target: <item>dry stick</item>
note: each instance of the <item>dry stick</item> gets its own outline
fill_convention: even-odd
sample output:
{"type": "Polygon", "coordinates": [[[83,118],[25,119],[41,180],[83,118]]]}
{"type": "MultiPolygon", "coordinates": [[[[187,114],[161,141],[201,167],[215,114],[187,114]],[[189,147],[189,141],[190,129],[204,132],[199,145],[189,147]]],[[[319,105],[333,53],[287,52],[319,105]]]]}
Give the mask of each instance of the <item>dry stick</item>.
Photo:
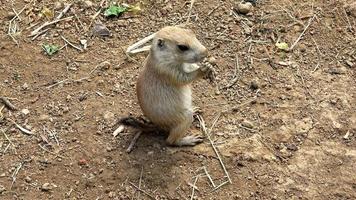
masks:
{"type": "Polygon", "coordinates": [[[87,28],[86,32],[88,32],[96,18],[101,12],[105,2],[106,2],[106,0],[102,0],[100,4],[99,9],[94,15],[92,18],[92,19],[88,27],[87,28]]]}
{"type": "Polygon", "coordinates": [[[149,197],[150,198],[155,200],[155,198],[153,196],[142,189],[141,189],[137,186],[131,182],[128,183],[130,184],[139,191],[143,193],[149,197]]]}
{"type": "Polygon", "coordinates": [[[49,30],[49,28],[48,28],[46,29],[45,29],[41,31],[31,39],[32,41],[35,40],[35,39],[49,30]]]}
{"type": "Polygon", "coordinates": [[[18,109],[5,97],[0,97],[0,99],[8,109],[12,110],[13,111],[18,109]]]}
{"type": "Polygon", "coordinates": [[[353,26],[352,26],[346,11],[344,7],[343,9],[344,13],[346,17],[349,27],[350,31],[353,32],[353,26]]]}
{"type": "MultiPolygon", "coordinates": [[[[217,156],[221,166],[222,166],[223,170],[226,175],[226,176],[228,179],[229,183],[232,183],[231,179],[227,170],[215,145],[210,136],[210,133],[212,129],[211,128],[209,133],[206,129],[206,128],[204,119],[199,115],[198,114],[198,119],[203,129],[203,132],[206,134],[209,141],[216,155],[217,156]]],[[[220,115],[218,115],[218,117],[214,121],[213,126],[217,122],[220,115]]]]}
{"type": "Polygon", "coordinates": [[[58,85],[67,81],[68,81],[68,79],[64,79],[66,80],[59,81],[51,85],[46,87],[48,89],[49,89],[58,85]]]}
{"type": "Polygon", "coordinates": [[[190,5],[188,15],[186,22],[187,25],[190,21],[192,9],[195,2],[195,0],[191,0],[190,3],[190,5]]]}
{"type": "Polygon", "coordinates": [[[10,188],[11,190],[16,180],[16,177],[19,171],[22,167],[23,166],[23,162],[21,162],[18,166],[13,173],[11,177],[12,178],[12,182],[10,188]]]}
{"type": "Polygon", "coordinates": [[[135,135],[126,151],[128,153],[130,153],[133,149],[133,148],[141,134],[142,134],[142,131],[138,131],[135,135]]]}
{"type": "Polygon", "coordinates": [[[322,56],[322,54],[315,40],[314,39],[313,37],[312,39],[317,49],[319,57],[318,55],[318,61],[317,65],[313,70],[312,72],[314,73],[319,67],[320,65],[320,56],[322,56]]]}
{"type": "Polygon", "coordinates": [[[200,175],[196,176],[195,180],[192,186],[192,191],[191,198],[189,199],[193,200],[194,199],[194,195],[197,181],[198,181],[199,176],[200,175]]]}
{"type": "Polygon", "coordinates": [[[59,22],[63,20],[67,19],[69,18],[61,19],[66,12],[67,14],[67,12],[70,8],[72,4],[68,4],[56,18],[56,19],[50,22],[46,22],[42,25],[33,31],[31,32],[30,37],[31,37],[38,34],[40,30],[41,31],[44,28],[48,26],[59,22]]]}
{"type": "Polygon", "coordinates": [[[229,88],[236,84],[236,81],[237,83],[239,77],[237,76],[237,72],[239,69],[239,63],[238,56],[239,55],[235,54],[235,58],[236,62],[235,67],[234,77],[230,82],[230,84],[224,87],[224,89],[229,88]]]}
{"type": "Polygon", "coordinates": [[[216,186],[212,179],[205,166],[203,168],[205,173],[207,176],[210,182],[215,189],[216,187],[216,186]]]}
{"type": "Polygon", "coordinates": [[[302,32],[293,44],[293,45],[287,50],[292,51],[297,44],[301,39],[302,37],[305,33],[308,28],[311,24],[314,19],[315,19],[316,15],[312,15],[314,16],[311,18],[306,26],[302,32]]]}
{"type": "MultiPolygon", "coordinates": [[[[138,185],[140,191],[141,189],[142,178],[143,172],[143,167],[142,165],[141,169],[139,183],[139,187],[138,185]]],[[[140,198],[140,193],[138,193],[137,199],[139,200],[140,198]]]]}
{"type": "MultiPolygon", "coordinates": [[[[6,139],[8,140],[9,144],[11,144],[14,148],[15,146],[8,136],[7,135],[4,130],[1,129],[2,132],[6,139]]],[[[6,148],[3,153],[5,153],[7,149],[8,148],[6,148]]]]}
{"type": "Polygon", "coordinates": [[[71,46],[76,49],[80,51],[83,51],[83,49],[80,49],[82,48],[76,46],[72,43],[67,40],[64,36],[61,36],[62,39],[71,46]]]}
{"type": "Polygon", "coordinates": [[[9,118],[4,118],[7,120],[12,123],[23,133],[30,136],[35,134],[32,133],[32,132],[24,128],[18,124],[13,120],[9,118]]]}
{"type": "MultiPolygon", "coordinates": [[[[134,53],[132,52],[136,49],[137,52],[138,50],[137,48],[141,46],[154,38],[156,33],[154,33],[150,35],[131,45],[127,48],[126,53],[127,54],[129,54],[134,53]]],[[[144,46],[143,48],[145,48],[144,46]]]]}
{"type": "Polygon", "coordinates": [[[228,183],[230,182],[228,181],[226,181],[222,183],[213,189],[213,191],[215,191],[219,189],[221,187],[227,184],[228,183]]]}

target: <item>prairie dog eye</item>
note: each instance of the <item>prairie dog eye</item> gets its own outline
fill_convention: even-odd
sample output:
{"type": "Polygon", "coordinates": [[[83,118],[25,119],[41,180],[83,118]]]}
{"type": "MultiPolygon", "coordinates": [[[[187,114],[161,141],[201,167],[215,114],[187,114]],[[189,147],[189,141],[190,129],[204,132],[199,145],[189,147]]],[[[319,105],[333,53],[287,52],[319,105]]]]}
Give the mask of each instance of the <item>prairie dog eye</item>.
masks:
{"type": "Polygon", "coordinates": [[[164,40],[160,39],[159,38],[157,43],[158,47],[162,48],[164,45],[164,40]]]}
{"type": "Polygon", "coordinates": [[[186,51],[190,50],[189,49],[189,47],[185,45],[177,45],[178,49],[183,52],[186,51]]]}

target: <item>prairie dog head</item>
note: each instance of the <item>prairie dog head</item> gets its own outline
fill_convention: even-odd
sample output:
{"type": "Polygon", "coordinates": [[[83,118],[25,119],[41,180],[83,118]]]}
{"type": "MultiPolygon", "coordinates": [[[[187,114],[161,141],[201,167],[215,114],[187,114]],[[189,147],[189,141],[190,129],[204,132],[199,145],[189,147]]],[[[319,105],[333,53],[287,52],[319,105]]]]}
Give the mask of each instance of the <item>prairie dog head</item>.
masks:
{"type": "Polygon", "coordinates": [[[202,61],[207,55],[207,49],[199,42],[194,33],[190,30],[172,26],[169,26],[164,28],[157,32],[154,38],[152,43],[151,52],[156,60],[163,63],[181,64],[184,63],[194,63],[202,61]]]}

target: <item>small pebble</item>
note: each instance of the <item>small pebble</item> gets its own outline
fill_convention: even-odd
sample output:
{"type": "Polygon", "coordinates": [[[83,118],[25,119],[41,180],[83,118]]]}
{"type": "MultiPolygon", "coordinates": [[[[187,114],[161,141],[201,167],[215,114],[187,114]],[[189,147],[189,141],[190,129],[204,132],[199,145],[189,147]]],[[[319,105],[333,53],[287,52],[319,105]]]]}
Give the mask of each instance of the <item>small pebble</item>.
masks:
{"type": "Polygon", "coordinates": [[[7,18],[10,19],[11,19],[17,15],[13,12],[11,11],[7,13],[7,18]]]}
{"type": "Polygon", "coordinates": [[[346,60],[346,65],[352,68],[354,65],[354,63],[349,60],[346,60]]]}
{"type": "Polygon", "coordinates": [[[79,165],[84,166],[82,165],[87,165],[87,160],[85,159],[80,159],[78,162],[79,165]]]}
{"type": "Polygon", "coordinates": [[[236,8],[236,10],[240,13],[245,15],[249,13],[251,10],[253,6],[250,2],[242,2],[238,4],[236,8]]]}
{"type": "Polygon", "coordinates": [[[354,3],[348,4],[344,7],[347,13],[348,14],[356,18],[356,2],[352,2],[354,3]]]}
{"type": "Polygon", "coordinates": [[[33,180],[28,176],[26,176],[25,179],[26,182],[29,183],[33,180]]]}
{"type": "Polygon", "coordinates": [[[208,62],[212,64],[212,65],[216,65],[216,61],[217,61],[215,57],[210,57],[208,60],[208,62]]]}
{"type": "Polygon", "coordinates": [[[259,87],[259,83],[257,79],[253,79],[255,80],[252,80],[250,84],[250,88],[253,90],[257,90],[259,87]]]}
{"type": "Polygon", "coordinates": [[[22,87],[23,90],[27,90],[29,87],[27,83],[24,83],[22,87]]]}
{"type": "Polygon", "coordinates": [[[63,7],[63,3],[58,1],[54,4],[54,9],[57,10],[61,9],[63,7]]]}
{"type": "Polygon", "coordinates": [[[90,8],[94,6],[92,5],[94,5],[92,1],[87,0],[83,2],[85,3],[83,4],[85,8],[90,8]]]}
{"type": "Polygon", "coordinates": [[[98,67],[99,69],[104,70],[108,70],[110,68],[111,64],[109,61],[103,61],[105,62],[100,63],[98,67]]]}
{"type": "Polygon", "coordinates": [[[108,28],[103,24],[98,23],[94,25],[93,30],[93,35],[102,36],[110,36],[110,32],[108,28]]]}
{"type": "Polygon", "coordinates": [[[247,120],[245,120],[240,124],[243,126],[250,129],[253,129],[254,126],[253,123],[247,120]]]}
{"type": "Polygon", "coordinates": [[[0,186],[0,194],[1,194],[5,191],[6,191],[5,187],[1,185],[0,186]]]}
{"type": "Polygon", "coordinates": [[[48,191],[52,189],[51,185],[48,183],[44,183],[41,188],[42,191],[48,191]]]}
{"type": "Polygon", "coordinates": [[[22,114],[27,115],[31,112],[27,109],[22,109],[21,112],[22,114]]]}

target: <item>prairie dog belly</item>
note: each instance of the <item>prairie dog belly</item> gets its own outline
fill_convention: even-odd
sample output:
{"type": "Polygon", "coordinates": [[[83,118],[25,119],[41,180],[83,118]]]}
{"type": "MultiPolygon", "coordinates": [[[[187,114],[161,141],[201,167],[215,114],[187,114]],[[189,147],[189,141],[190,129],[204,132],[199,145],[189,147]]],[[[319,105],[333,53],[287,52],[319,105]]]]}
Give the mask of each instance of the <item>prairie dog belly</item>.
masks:
{"type": "Polygon", "coordinates": [[[162,80],[157,78],[151,74],[147,73],[143,73],[139,78],[137,85],[137,92],[139,103],[144,114],[148,118],[155,124],[159,126],[164,129],[168,130],[173,127],[185,120],[189,116],[193,114],[192,103],[191,90],[189,86],[181,86],[177,87],[170,84],[162,80]]]}

